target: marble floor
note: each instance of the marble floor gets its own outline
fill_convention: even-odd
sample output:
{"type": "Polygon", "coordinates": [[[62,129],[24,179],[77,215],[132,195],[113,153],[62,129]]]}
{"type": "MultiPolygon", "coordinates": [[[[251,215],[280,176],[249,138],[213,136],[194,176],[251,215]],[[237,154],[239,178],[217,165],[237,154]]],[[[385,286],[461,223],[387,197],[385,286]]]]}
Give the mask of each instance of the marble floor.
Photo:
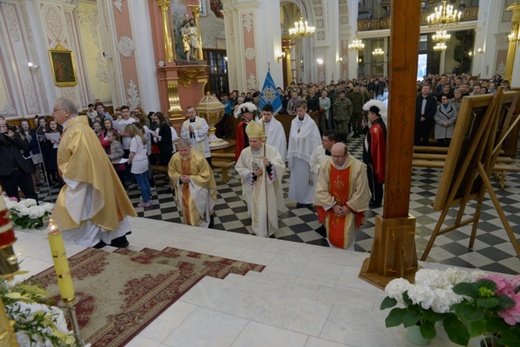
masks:
{"type": "MultiPolygon", "coordinates": [[[[133,233],[129,236],[131,249],[136,250],[146,247],[160,249],[169,246],[266,265],[265,270],[260,273],[250,272],[245,276],[228,275],[224,280],[205,277],[145,329],[127,345],[131,347],[230,346],[264,347],[269,346],[335,347],[346,346],[413,346],[407,340],[405,330],[401,327],[386,329],[383,323],[388,311],[380,311],[379,306],[384,296],[382,291],[358,278],[360,267],[367,253],[334,249],[311,244],[264,238],[212,229],[195,228],[175,223],[137,217],[131,219],[133,233]]],[[[45,232],[16,230],[18,240],[14,247],[22,260],[21,268],[30,272],[26,275],[16,277],[21,280],[53,265],[45,232]]],[[[452,345],[442,330],[429,346],[435,347],[452,345]]],[[[71,256],[84,248],[66,242],[67,255],[71,256]]],[[[425,263],[424,267],[442,267],[446,265],[425,263]]],[[[478,346],[477,341],[472,341],[471,346],[478,346]]],[[[108,246],[107,251],[114,250],[108,246]]]]}

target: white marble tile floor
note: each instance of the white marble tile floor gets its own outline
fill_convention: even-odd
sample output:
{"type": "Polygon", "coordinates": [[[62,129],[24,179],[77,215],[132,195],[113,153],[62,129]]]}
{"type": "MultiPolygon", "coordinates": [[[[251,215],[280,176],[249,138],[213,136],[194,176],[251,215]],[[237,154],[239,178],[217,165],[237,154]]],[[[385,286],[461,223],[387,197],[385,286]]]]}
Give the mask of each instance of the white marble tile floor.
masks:
{"type": "MultiPolygon", "coordinates": [[[[388,311],[380,311],[379,305],[384,295],[382,291],[358,278],[360,266],[368,254],[329,248],[275,239],[262,239],[254,236],[217,230],[190,227],[174,223],[141,218],[131,218],[133,233],[129,237],[130,249],[137,250],[146,247],[161,249],[167,246],[180,248],[262,264],[267,266],[262,273],[250,272],[245,276],[231,274],[222,280],[206,276],[149,325],[126,346],[133,347],[178,347],[183,346],[276,347],[326,347],[411,346],[402,327],[387,329],[383,324],[388,311]]],[[[15,250],[24,260],[20,267],[30,273],[16,279],[23,279],[53,265],[45,233],[37,231],[16,231],[18,241],[15,245],[15,250]]],[[[452,346],[442,329],[438,329],[438,337],[430,343],[431,347],[452,346]]],[[[66,242],[67,255],[71,256],[84,248],[66,242]]],[[[429,267],[438,264],[423,264],[429,267]]],[[[478,343],[472,340],[472,347],[478,343]]]]}

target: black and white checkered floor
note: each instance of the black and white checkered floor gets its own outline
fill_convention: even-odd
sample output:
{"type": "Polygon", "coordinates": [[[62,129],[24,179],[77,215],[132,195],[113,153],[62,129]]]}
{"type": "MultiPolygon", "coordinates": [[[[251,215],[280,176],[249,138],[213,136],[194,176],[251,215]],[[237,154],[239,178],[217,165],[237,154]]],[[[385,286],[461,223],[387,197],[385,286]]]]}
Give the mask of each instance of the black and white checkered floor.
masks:
{"type": "MultiPolygon", "coordinates": [[[[468,250],[468,246],[472,225],[465,226],[438,237],[429,255],[428,260],[445,264],[513,274],[520,273],[520,260],[517,256],[491,201],[486,194],[473,251],[468,250]]],[[[416,218],[416,241],[418,256],[421,256],[441,213],[431,208],[442,172],[436,169],[414,168],[413,172],[410,202],[410,214],[416,218]]],[[[218,188],[218,198],[215,208],[215,221],[214,228],[244,234],[252,234],[246,205],[241,199],[241,185],[234,169],[230,170],[230,180],[225,184],[221,182],[219,168],[215,172],[218,188]]],[[[296,208],[295,202],[286,198],[285,202],[290,211],[280,216],[279,231],[275,233],[277,239],[327,246],[328,242],[315,231],[319,226],[314,208],[296,208]]],[[[149,209],[136,208],[140,217],[180,223],[181,219],[175,202],[164,176],[156,175],[158,187],[153,193],[153,207],[149,209]]],[[[496,193],[517,239],[520,239],[520,173],[508,173],[505,188],[501,190],[497,182],[493,181],[496,193]]],[[[366,212],[366,221],[356,238],[356,250],[367,252],[371,250],[374,234],[375,215],[382,213],[382,207],[366,212]]],[[[361,159],[362,146],[360,138],[349,141],[350,153],[361,159]]],[[[140,202],[140,193],[138,189],[129,190],[129,195],[135,207],[140,202]]],[[[451,225],[457,214],[457,209],[451,209],[443,226],[451,225]]],[[[285,173],[283,187],[286,197],[289,185],[289,173],[285,173]]],[[[475,202],[471,202],[466,209],[466,213],[474,213],[475,202]]],[[[54,198],[57,191],[53,190],[54,195],[46,200],[54,198]]],[[[515,159],[517,165],[520,165],[520,160],[515,159]]]]}

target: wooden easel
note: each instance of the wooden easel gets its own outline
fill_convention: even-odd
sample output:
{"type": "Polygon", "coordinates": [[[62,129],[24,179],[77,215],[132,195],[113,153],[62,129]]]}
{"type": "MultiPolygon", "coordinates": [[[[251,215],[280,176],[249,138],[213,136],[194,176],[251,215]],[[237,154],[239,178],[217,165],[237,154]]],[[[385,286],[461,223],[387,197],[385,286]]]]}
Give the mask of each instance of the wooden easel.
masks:
{"type": "Polygon", "coordinates": [[[457,121],[461,126],[455,129],[452,142],[447,157],[446,164],[433,207],[438,210],[443,210],[436,225],[421,259],[425,261],[435,241],[436,237],[465,225],[473,223],[468,249],[473,248],[485,193],[488,192],[502,223],[519,258],[520,258],[520,247],[491,184],[490,177],[498,157],[500,147],[508,133],[509,124],[520,93],[516,92],[505,92],[501,86],[494,97],[488,98],[488,106],[485,114],[478,119],[477,110],[485,106],[486,100],[480,97],[473,98],[464,98],[457,121]],[[453,225],[441,229],[443,223],[450,208],[460,205],[457,217],[453,225]],[[462,220],[466,206],[470,200],[476,200],[477,204],[474,215],[466,220],[462,220]],[[470,147],[464,156],[461,152],[465,141],[469,141],[470,147]]]}

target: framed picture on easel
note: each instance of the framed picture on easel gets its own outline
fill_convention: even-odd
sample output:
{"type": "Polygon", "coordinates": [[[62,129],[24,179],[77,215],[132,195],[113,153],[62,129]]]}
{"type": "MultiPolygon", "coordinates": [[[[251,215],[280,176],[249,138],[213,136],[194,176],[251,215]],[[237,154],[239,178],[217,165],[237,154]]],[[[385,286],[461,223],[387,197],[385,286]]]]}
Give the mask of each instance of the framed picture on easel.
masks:
{"type": "Polygon", "coordinates": [[[59,44],[53,49],[49,50],[49,56],[55,85],[59,87],[67,87],[76,86],[78,83],[76,75],[74,59],[72,51],[66,49],[59,44]]]}

